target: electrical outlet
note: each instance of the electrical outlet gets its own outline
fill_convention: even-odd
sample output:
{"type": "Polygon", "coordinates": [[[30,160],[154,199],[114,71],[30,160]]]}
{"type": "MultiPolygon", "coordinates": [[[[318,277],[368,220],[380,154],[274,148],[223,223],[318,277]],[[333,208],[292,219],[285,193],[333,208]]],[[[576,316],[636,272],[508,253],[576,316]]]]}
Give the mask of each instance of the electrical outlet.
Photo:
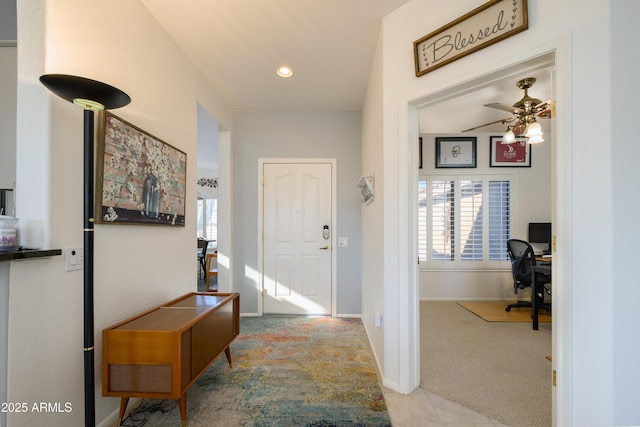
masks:
{"type": "Polygon", "coordinates": [[[381,327],[382,323],[382,318],[376,310],[374,317],[374,325],[377,327],[381,327]]]}
{"type": "Polygon", "coordinates": [[[65,270],[66,272],[78,270],[82,270],[84,267],[84,252],[83,248],[75,247],[65,248],[65,270]]]}

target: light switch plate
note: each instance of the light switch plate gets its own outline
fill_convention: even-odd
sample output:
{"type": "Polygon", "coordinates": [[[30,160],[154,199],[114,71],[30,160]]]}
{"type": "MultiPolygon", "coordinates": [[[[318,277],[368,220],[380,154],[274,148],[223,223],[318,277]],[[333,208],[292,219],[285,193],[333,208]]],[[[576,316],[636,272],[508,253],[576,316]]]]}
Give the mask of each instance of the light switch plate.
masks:
{"type": "Polygon", "coordinates": [[[79,247],[69,247],[65,249],[65,270],[66,272],[70,271],[81,270],[84,268],[84,252],[83,248],[79,247]]]}
{"type": "Polygon", "coordinates": [[[341,247],[348,247],[348,237],[339,237],[338,240],[338,245],[341,247]]]}

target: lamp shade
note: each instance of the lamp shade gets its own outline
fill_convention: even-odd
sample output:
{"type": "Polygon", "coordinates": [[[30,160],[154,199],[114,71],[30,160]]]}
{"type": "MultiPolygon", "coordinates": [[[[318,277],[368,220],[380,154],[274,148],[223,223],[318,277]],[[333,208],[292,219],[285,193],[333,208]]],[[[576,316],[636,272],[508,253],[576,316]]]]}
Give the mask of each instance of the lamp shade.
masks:
{"type": "Polygon", "coordinates": [[[130,103],[131,99],[126,93],[110,85],[94,80],[82,77],[62,74],[48,74],[41,76],[39,80],[45,87],[58,96],[70,102],[91,110],[114,109],[122,107],[130,103]]]}
{"type": "Polygon", "coordinates": [[[540,125],[538,122],[534,121],[528,125],[527,130],[525,135],[526,137],[530,137],[541,136],[542,134],[542,130],[540,125]]]}
{"type": "Polygon", "coordinates": [[[514,142],[515,140],[515,135],[513,131],[509,128],[504,134],[502,143],[505,144],[510,144],[514,142]]]}
{"type": "Polygon", "coordinates": [[[528,138],[527,142],[530,144],[535,144],[544,142],[542,135],[535,135],[533,136],[528,138]]]}

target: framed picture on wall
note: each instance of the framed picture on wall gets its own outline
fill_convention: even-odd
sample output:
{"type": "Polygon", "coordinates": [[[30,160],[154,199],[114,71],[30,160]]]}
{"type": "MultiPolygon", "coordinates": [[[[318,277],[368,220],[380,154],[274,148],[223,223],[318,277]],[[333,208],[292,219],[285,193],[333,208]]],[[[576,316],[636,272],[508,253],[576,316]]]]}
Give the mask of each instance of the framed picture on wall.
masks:
{"type": "Polygon", "coordinates": [[[490,136],[490,167],[531,167],[531,161],[530,144],[527,143],[527,137],[516,137],[512,143],[503,143],[503,136],[490,136]]]}
{"type": "Polygon", "coordinates": [[[436,168],[476,168],[477,161],[476,150],[477,137],[435,137],[436,155],[436,168]]]}
{"type": "Polygon", "coordinates": [[[186,180],[186,153],[157,138],[134,125],[108,112],[101,112],[98,125],[98,143],[96,173],[96,221],[100,223],[121,224],[147,224],[177,226],[185,226],[186,180]]]}

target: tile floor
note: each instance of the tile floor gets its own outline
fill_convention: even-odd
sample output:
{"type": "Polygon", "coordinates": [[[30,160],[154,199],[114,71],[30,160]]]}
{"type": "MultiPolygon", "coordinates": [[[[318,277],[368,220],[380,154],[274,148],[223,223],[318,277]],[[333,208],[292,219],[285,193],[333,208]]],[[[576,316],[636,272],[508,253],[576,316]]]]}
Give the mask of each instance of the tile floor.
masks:
{"type": "Polygon", "coordinates": [[[383,392],[393,427],[507,427],[507,426],[469,409],[419,388],[410,395],[404,395],[383,387],[383,392]]]}

